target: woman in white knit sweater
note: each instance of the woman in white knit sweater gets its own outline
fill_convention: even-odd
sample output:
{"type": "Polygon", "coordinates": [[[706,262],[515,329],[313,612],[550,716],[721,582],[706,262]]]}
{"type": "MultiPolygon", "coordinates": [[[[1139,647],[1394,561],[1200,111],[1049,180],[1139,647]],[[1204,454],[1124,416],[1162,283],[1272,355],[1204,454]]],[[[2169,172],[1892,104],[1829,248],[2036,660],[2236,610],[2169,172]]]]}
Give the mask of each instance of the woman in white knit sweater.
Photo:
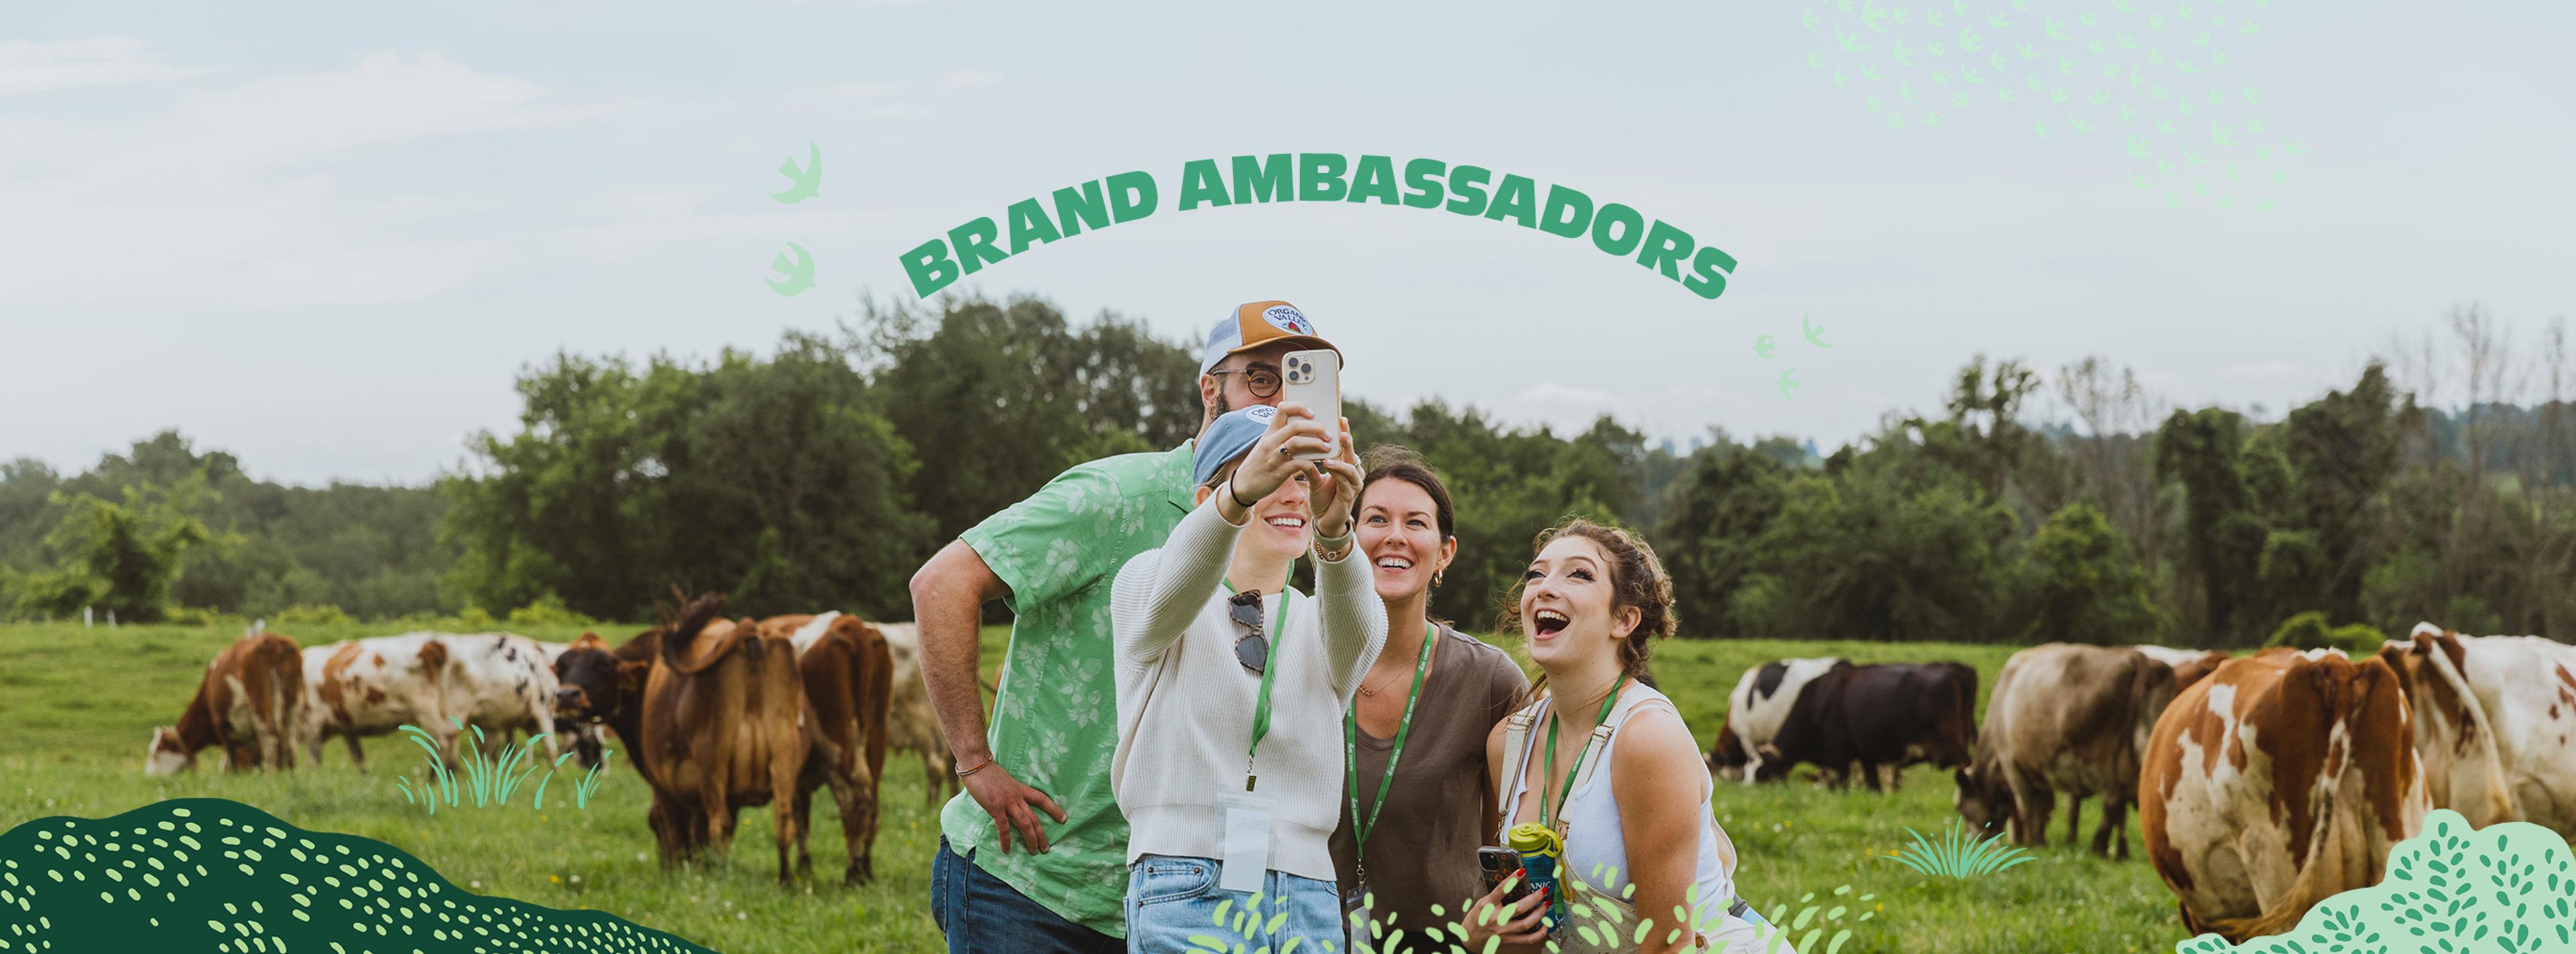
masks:
{"type": "Polygon", "coordinates": [[[1243,924],[1250,945],[1279,950],[1295,937],[1313,951],[1343,939],[1330,839],[1339,819],[1343,756],[1340,718],[1387,635],[1384,609],[1351,533],[1351,509],[1361,481],[1346,422],[1336,443],[1302,405],[1238,409],[1214,422],[1193,449],[1197,504],[1162,548],[1140,554],[1119,572],[1111,591],[1120,725],[1111,778],[1119,806],[1130,823],[1127,949],[1144,954],[1195,950],[1188,937],[1229,933],[1215,916],[1221,903],[1243,909],[1257,893],[1259,910],[1243,924]],[[1294,560],[1311,547],[1318,557],[1314,598],[1286,588],[1294,560]],[[1295,455],[1337,452],[1319,464],[1295,455]]]}

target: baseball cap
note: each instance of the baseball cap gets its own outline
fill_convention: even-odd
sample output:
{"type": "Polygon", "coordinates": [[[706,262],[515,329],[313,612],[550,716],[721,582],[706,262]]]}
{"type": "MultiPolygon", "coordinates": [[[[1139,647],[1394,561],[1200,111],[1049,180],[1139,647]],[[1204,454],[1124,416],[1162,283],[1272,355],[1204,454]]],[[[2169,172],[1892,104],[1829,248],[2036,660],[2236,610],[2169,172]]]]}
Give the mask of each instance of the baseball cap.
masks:
{"type": "Polygon", "coordinates": [[[1265,405],[1253,405],[1229,412],[1216,418],[1199,438],[1193,448],[1193,464],[1194,486],[1203,486],[1224,464],[1245,454],[1268,428],[1277,413],[1276,408],[1265,405]]]}
{"type": "Polygon", "coordinates": [[[1331,343],[1318,336],[1312,322],[1295,306],[1283,300],[1268,300],[1240,304],[1211,330],[1203,353],[1202,374],[1212,371],[1226,356],[1247,349],[1282,341],[1338,351],[1331,343]]]}

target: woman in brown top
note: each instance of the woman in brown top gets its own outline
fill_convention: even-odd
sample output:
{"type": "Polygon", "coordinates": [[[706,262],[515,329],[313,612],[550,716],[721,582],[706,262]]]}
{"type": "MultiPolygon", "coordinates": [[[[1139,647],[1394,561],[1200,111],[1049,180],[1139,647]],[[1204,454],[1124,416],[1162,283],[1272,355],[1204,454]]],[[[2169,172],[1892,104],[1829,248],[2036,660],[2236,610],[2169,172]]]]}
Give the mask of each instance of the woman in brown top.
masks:
{"type": "Polygon", "coordinates": [[[1376,590],[1385,603],[1389,626],[1386,644],[1363,681],[1345,725],[1347,755],[1343,817],[1331,843],[1348,915],[1365,913],[1374,925],[1349,950],[1446,952],[1460,913],[1483,889],[1476,855],[1494,821],[1485,742],[1493,726],[1509,713],[1529,683],[1508,654],[1427,617],[1429,599],[1457,551],[1453,505],[1440,478],[1407,451],[1379,448],[1363,481],[1356,522],[1357,544],[1371,561],[1376,590]]]}

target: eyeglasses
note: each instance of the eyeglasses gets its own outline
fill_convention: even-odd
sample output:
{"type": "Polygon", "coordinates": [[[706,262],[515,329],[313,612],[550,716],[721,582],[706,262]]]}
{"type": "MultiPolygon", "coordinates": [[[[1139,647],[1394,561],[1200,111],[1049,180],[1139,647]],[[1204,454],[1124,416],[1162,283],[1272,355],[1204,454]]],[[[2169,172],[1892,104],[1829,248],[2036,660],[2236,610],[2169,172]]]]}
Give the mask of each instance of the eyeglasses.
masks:
{"type": "Polygon", "coordinates": [[[1277,395],[1283,381],[1277,370],[1265,365],[1254,365],[1247,368],[1214,370],[1207,373],[1213,375],[1241,374],[1246,376],[1246,386],[1255,397],[1266,398],[1277,395]]]}
{"type": "Polygon", "coordinates": [[[1234,623],[1245,628],[1247,632],[1235,642],[1234,649],[1239,663],[1252,673],[1260,673],[1265,669],[1269,650],[1269,643],[1263,632],[1261,594],[1255,590],[1236,593],[1229,601],[1229,616],[1234,623]]]}

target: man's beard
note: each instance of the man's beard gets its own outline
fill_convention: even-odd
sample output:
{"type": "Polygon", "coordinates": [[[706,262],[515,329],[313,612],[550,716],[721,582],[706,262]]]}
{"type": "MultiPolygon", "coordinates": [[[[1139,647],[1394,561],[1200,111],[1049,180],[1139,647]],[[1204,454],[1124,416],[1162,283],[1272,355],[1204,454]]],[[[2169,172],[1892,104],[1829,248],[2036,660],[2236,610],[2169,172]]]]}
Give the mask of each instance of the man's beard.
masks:
{"type": "Polygon", "coordinates": [[[1229,398],[1223,389],[1220,389],[1215,399],[1214,416],[1221,416],[1232,410],[1229,398]]]}

